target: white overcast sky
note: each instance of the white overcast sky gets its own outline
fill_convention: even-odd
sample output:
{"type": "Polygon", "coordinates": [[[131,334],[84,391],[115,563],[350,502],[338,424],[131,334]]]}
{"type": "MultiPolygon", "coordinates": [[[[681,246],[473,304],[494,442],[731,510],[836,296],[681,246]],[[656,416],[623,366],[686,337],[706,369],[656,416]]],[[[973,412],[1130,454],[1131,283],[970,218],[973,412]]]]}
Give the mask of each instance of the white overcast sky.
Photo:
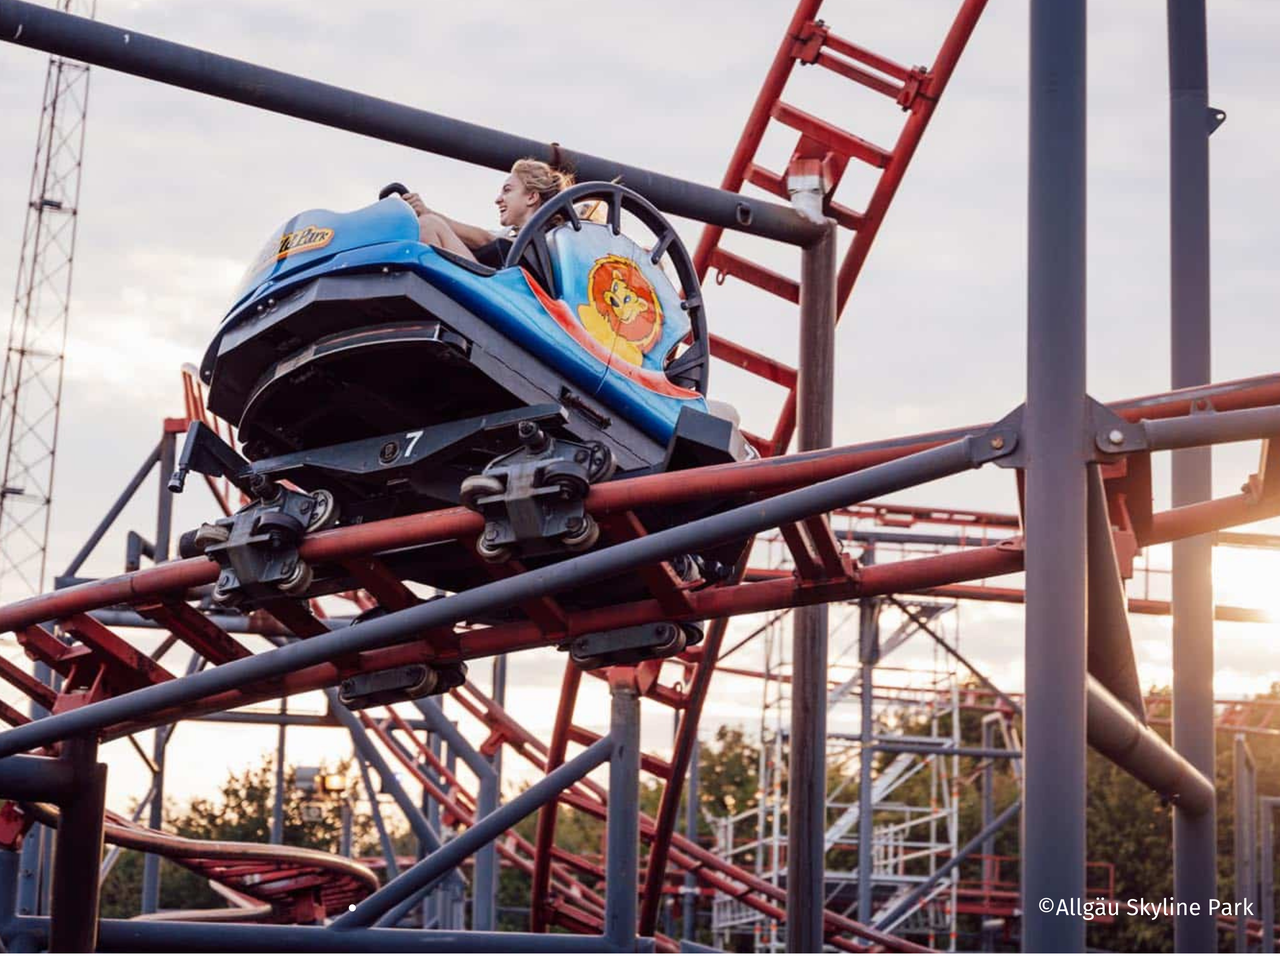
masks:
{"type": "MultiPolygon", "coordinates": [[[[400,179],[457,218],[492,224],[497,173],[94,68],[50,555],[50,569],[61,570],[157,438],[162,417],[180,414],[179,365],[199,358],[247,260],[282,219],[309,206],[348,210],[372,201],[383,183],[400,179]]],[[[717,183],[791,11],[790,2],[610,3],[507,3],[100,0],[97,15],[108,22],[453,116],[708,183],[717,183]]],[[[995,419],[1017,404],[1024,393],[1027,5],[1019,0],[991,0],[886,221],[839,329],[836,439],[848,442],[995,419]]],[[[1168,115],[1165,3],[1152,0],[1090,4],[1089,111],[1089,389],[1104,401],[1168,388],[1168,115]]],[[[1272,372],[1280,355],[1280,326],[1275,322],[1280,98],[1274,95],[1280,4],[1217,0],[1210,5],[1211,102],[1229,115],[1212,140],[1214,379],[1272,372]]],[[[46,55],[5,44],[0,52],[0,289],[14,283],[46,55]]],[[[959,0],[829,0],[822,12],[836,33],[904,63],[930,62],[959,0]]],[[[877,143],[890,146],[904,117],[891,103],[811,66],[797,72],[786,99],[877,143]]],[[[711,328],[793,362],[796,320],[778,302],[731,281],[707,294],[711,328]]],[[[1009,688],[1022,688],[1021,610],[968,607],[961,618],[963,644],[973,658],[1009,688]]],[[[177,795],[207,788],[270,746],[269,731],[199,727],[179,733],[205,760],[170,776],[177,795]]],[[[1218,630],[1219,693],[1256,691],[1276,678],[1272,628],[1225,625],[1218,630]]],[[[904,503],[1013,510],[1012,475],[987,470],[901,496],[904,503]]],[[[562,655],[541,653],[522,658],[512,701],[534,731],[545,734],[562,655]]],[[[758,724],[758,689],[723,677],[714,688],[704,722],[758,724]]],[[[712,393],[741,407],[748,427],[771,422],[779,398],[717,368],[712,393]]],[[[1167,624],[1145,617],[1134,622],[1144,684],[1170,678],[1167,624]]],[[[85,572],[105,574],[120,570],[125,528],[152,529],[155,505],[144,501],[127,513],[85,572]]],[[[1234,493],[1257,461],[1254,447],[1242,446],[1216,455],[1215,493],[1234,493]]],[[[289,759],[304,764],[346,749],[331,737],[298,735],[289,759]]],[[[730,245],[794,274],[796,254],[735,238],[730,245]]],[[[179,530],[208,518],[210,503],[195,488],[179,502],[179,530]]],[[[765,139],[765,165],[782,169],[795,134],[778,127],[765,139]]],[[[1258,554],[1231,561],[1245,579],[1280,567],[1258,554]]],[[[137,761],[112,782],[116,798],[140,792],[137,761]]],[[[850,174],[840,200],[860,208],[870,179],[850,174]]],[[[668,716],[654,710],[650,722],[653,747],[666,743],[668,716]]],[[[1167,465],[1157,464],[1157,507],[1168,506],[1167,465]]],[[[1261,604],[1262,596],[1224,589],[1223,601],[1261,604]]],[[[585,700],[583,721],[603,719],[603,701],[585,700]]],[[[697,226],[683,224],[686,244],[696,244],[697,226]]]]}

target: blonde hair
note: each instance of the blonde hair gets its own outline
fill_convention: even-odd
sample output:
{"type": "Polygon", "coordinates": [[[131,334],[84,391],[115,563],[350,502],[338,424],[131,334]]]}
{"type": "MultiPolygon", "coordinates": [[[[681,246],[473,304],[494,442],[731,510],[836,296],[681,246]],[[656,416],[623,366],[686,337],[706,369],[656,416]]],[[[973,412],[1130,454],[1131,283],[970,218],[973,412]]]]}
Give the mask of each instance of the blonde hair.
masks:
{"type": "Polygon", "coordinates": [[[545,204],[563,190],[573,185],[574,179],[572,175],[534,158],[524,158],[515,162],[510,172],[516,176],[527,191],[538,194],[541,204],[545,204]]]}

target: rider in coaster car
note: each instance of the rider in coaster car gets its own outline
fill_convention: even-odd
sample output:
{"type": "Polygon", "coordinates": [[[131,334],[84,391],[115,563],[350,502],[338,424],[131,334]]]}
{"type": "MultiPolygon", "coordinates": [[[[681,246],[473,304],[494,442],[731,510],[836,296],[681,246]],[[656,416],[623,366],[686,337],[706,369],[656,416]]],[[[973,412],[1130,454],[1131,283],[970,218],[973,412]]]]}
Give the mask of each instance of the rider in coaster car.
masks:
{"type": "Polygon", "coordinates": [[[492,268],[501,268],[514,238],[520,229],[542,205],[573,184],[573,177],[539,160],[527,158],[516,161],[494,201],[498,209],[501,229],[493,230],[460,222],[428,208],[417,193],[407,193],[402,196],[418,216],[421,242],[425,243],[492,268]]]}

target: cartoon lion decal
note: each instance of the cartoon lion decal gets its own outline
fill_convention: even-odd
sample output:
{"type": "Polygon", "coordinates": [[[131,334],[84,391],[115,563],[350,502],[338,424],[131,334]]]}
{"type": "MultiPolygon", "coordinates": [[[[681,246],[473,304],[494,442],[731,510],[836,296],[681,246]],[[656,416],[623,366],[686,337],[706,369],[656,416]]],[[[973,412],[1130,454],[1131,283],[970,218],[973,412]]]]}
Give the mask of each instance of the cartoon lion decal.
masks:
{"type": "Polygon", "coordinates": [[[616,255],[608,255],[595,261],[588,275],[587,286],[589,302],[578,307],[578,316],[588,332],[620,358],[637,366],[642,366],[646,353],[661,339],[663,318],[661,305],[653,286],[633,261],[616,255]]]}

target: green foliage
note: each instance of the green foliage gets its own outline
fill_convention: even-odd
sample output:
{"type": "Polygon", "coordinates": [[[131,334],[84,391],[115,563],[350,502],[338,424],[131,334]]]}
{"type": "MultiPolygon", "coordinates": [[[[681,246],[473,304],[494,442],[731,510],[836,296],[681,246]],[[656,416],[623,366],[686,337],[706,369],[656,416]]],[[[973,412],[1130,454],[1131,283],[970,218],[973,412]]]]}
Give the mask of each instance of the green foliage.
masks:
{"type": "MultiPolygon", "coordinates": [[[[165,830],[194,839],[270,843],[275,774],[273,757],[266,755],[254,767],[230,775],[216,798],[195,798],[184,811],[165,809],[165,830]]],[[[296,785],[292,768],[286,771],[282,841],[286,845],[338,852],[341,838],[341,797],[307,794],[296,785]],[[318,804],[319,819],[304,818],[303,807],[318,804]]],[[[124,849],[102,887],[102,916],[108,918],[132,917],[140,913],[143,866],[143,854],[124,849]]],[[[225,901],[210,889],[207,880],[170,861],[161,860],[160,909],[200,909],[226,906],[225,901]]],[[[360,854],[382,854],[369,815],[357,813],[352,820],[353,850],[360,854]]],[[[326,771],[345,774],[350,785],[358,779],[349,760],[326,771]]],[[[394,837],[397,846],[412,847],[406,837],[394,837]]]]}
{"type": "MultiPolygon", "coordinates": [[[[1087,763],[1087,880],[1089,896],[1105,893],[1113,876],[1115,900],[1120,903],[1120,915],[1107,923],[1093,922],[1087,928],[1089,950],[1162,952],[1173,950],[1173,921],[1125,916],[1129,898],[1156,901],[1172,896],[1172,808],[1140,782],[1090,750],[1087,763]]],[[[1216,742],[1218,849],[1218,899],[1234,899],[1234,866],[1233,733],[1219,731],[1216,742]]],[[[977,788],[983,761],[975,758],[959,758],[960,782],[969,785],[960,792],[959,833],[961,842],[977,834],[981,824],[980,794],[977,788]]],[[[1280,737],[1252,735],[1246,737],[1258,767],[1258,788],[1261,795],[1280,795],[1280,737]]],[[[1015,822],[996,835],[996,856],[1012,858],[1000,866],[1000,880],[1017,883],[1018,830],[1015,822]]],[[[998,760],[993,768],[996,813],[1018,798],[1017,784],[1007,764],[998,760]]],[[[980,743],[980,715],[976,710],[962,713],[963,743],[980,743]]],[[[960,917],[961,944],[976,948],[980,931],[978,917],[960,917]]],[[[894,795],[917,803],[926,795],[923,773],[894,795]]],[[[921,718],[903,715],[896,718],[902,733],[928,733],[921,718]]],[[[973,859],[960,870],[963,878],[974,880],[980,877],[981,864],[973,859]]],[[[1220,934],[1220,948],[1234,948],[1234,934],[1220,934]]],[[[1280,683],[1260,699],[1280,699],[1280,683]]],[[[1170,731],[1166,723],[1152,725],[1166,740],[1170,731]]],[[[950,721],[943,717],[938,733],[947,734],[950,721]]],[[[878,766],[888,760],[877,757],[878,766]]]]}
{"type": "MultiPolygon", "coordinates": [[[[718,818],[740,813],[760,804],[759,772],[760,748],[748,740],[741,728],[722,725],[717,731],[713,741],[702,745],[699,767],[701,807],[704,812],[718,818]]],[[[710,833],[710,828],[704,819],[699,828],[700,834],[710,833]]]]}
{"type": "MultiPolygon", "coordinates": [[[[1100,756],[1089,753],[1087,771],[1089,894],[1100,893],[1114,876],[1114,898],[1122,904],[1121,917],[1088,926],[1089,949],[1117,951],[1167,951],[1173,948],[1173,921],[1126,917],[1123,906],[1130,897],[1156,901],[1172,895],[1172,810],[1144,786],[1100,756]]],[[[268,842],[274,774],[271,758],[266,757],[256,766],[230,776],[216,799],[196,799],[182,812],[167,811],[167,828],[194,838],[268,842]]],[[[760,748],[739,727],[721,726],[701,750],[699,838],[706,845],[713,841],[712,818],[731,816],[760,805],[760,748]]],[[[288,772],[283,836],[285,844],[337,851],[340,837],[340,800],[303,796],[288,772]],[[320,820],[303,820],[303,804],[320,803],[320,820]]],[[[1232,760],[1234,734],[1220,731],[1217,740],[1217,809],[1219,836],[1219,899],[1234,898],[1232,760]]],[[[603,864],[605,822],[563,804],[559,807],[556,845],[599,865],[603,864]]],[[[126,917],[138,914],[143,855],[125,850],[103,887],[103,917],[126,917]]],[[[500,859],[498,902],[500,930],[527,930],[531,883],[526,873],[500,859]]],[[[162,860],[161,908],[217,907],[223,904],[202,878],[162,860]]],[[[979,781],[986,761],[963,756],[956,761],[960,788],[959,835],[961,842],[977,834],[981,824],[979,781]]],[[[1257,765],[1259,793],[1280,796],[1280,737],[1251,735],[1247,739],[1257,765]]],[[[931,718],[906,708],[887,720],[895,734],[949,734],[950,717],[931,718]]],[[[1017,887],[1018,829],[1014,822],[994,838],[1001,880],[1017,887]]],[[[828,794],[843,803],[857,798],[857,766],[833,761],[828,770],[828,794]]],[[[997,814],[1017,799],[1018,785],[1006,760],[992,764],[997,814]]],[[[895,799],[919,806],[930,803],[930,768],[926,765],[895,793],[895,799]]],[[[361,856],[382,854],[368,815],[359,813],[353,821],[354,848],[361,856]]],[[[645,813],[656,814],[662,785],[642,777],[640,804],[645,813]]],[[[980,743],[981,714],[966,710],[961,716],[963,743],[980,743]]],[[[961,947],[978,947],[979,917],[960,917],[961,947]]],[[[404,830],[392,835],[398,853],[416,852],[416,841],[404,830]]],[[[831,866],[851,867],[856,859],[855,849],[833,852],[831,866]]],[[[536,814],[517,825],[517,832],[532,844],[537,822],[536,814]]],[[[961,868],[962,879],[977,881],[982,865],[973,858],[961,868]]],[[[891,754],[875,756],[877,774],[893,759],[891,754]]],[[[952,758],[936,757],[931,761],[951,773],[952,758]]],[[[703,914],[696,936],[711,941],[703,914]]],[[[1233,934],[1222,933],[1220,947],[1232,948],[1233,934]]],[[[1262,699],[1280,700],[1280,683],[1262,699]]],[[[937,822],[938,837],[946,836],[947,823],[937,822]]],[[[683,809],[676,825],[684,831],[683,809]]],[[[1167,725],[1153,727],[1167,736],[1167,725]]]]}
{"type": "MultiPolygon", "coordinates": [[[[741,728],[721,726],[711,742],[702,744],[699,767],[701,812],[698,821],[698,835],[704,844],[711,843],[713,830],[706,814],[721,818],[731,811],[740,812],[757,805],[759,748],[747,740],[741,728]]],[[[556,846],[599,864],[604,864],[605,822],[562,803],[557,814],[556,846]]],[[[518,868],[502,863],[500,867],[498,897],[498,929],[511,931],[527,930],[531,888],[529,877],[518,868]]],[[[640,809],[651,816],[657,814],[662,794],[661,783],[642,776],[640,790],[640,809]]],[[[534,814],[517,825],[516,832],[530,843],[534,842],[538,816],[534,814]]],[[[677,819],[677,830],[684,831],[684,803],[677,819]]],[[[604,893],[602,884],[597,892],[604,893]]]]}

